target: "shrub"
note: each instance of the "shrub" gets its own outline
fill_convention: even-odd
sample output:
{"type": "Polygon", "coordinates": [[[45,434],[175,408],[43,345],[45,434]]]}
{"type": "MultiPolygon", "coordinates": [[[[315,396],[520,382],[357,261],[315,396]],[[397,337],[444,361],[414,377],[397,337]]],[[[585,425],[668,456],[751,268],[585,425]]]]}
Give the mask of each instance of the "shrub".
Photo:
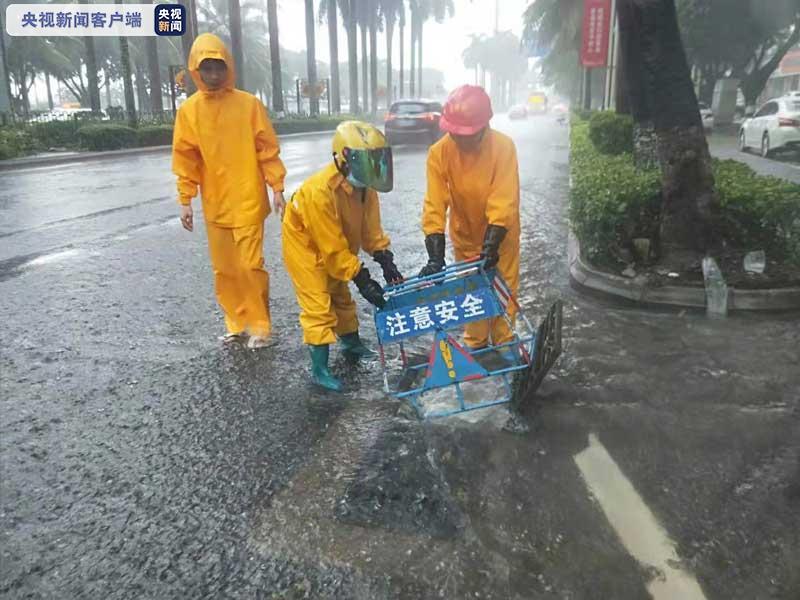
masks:
{"type": "Polygon", "coordinates": [[[272,122],[278,135],[283,134],[319,131],[333,131],[342,122],[354,118],[346,115],[338,116],[322,116],[318,118],[299,118],[295,117],[283,119],[277,119],[272,122]]]}
{"type": "Polygon", "coordinates": [[[633,119],[628,115],[619,115],[611,111],[599,111],[592,114],[589,121],[589,136],[596,149],[604,154],[615,155],[633,152],[633,119]]]}
{"type": "Polygon", "coordinates": [[[172,144],[173,129],[173,125],[158,125],[152,126],[139,127],[136,131],[137,141],[137,145],[141,147],[168,145],[172,144]]]}
{"type": "Polygon", "coordinates": [[[83,124],[73,119],[65,120],[36,123],[31,125],[30,129],[33,135],[38,141],[42,147],[46,149],[55,148],[78,148],[79,142],[77,131],[83,124]]]}
{"type": "Polygon", "coordinates": [[[0,160],[5,160],[20,157],[34,152],[37,148],[37,144],[30,132],[23,129],[11,127],[0,128],[0,160]]]}
{"type": "Polygon", "coordinates": [[[81,147],[93,151],[100,151],[115,150],[132,147],[136,145],[136,130],[123,125],[118,125],[106,124],[98,125],[88,125],[81,127],[78,131],[78,136],[80,141],[81,147]]]}
{"type": "Polygon", "coordinates": [[[660,173],[656,171],[640,171],[636,169],[631,154],[612,156],[599,153],[594,147],[589,137],[589,124],[583,120],[573,124],[571,134],[571,170],[572,182],[570,195],[569,216],[573,230],[581,243],[583,251],[588,258],[604,261],[613,260],[617,249],[629,246],[632,239],[638,237],[655,237],[658,231],[660,204],[660,173]]]}
{"type": "MultiPolygon", "coordinates": [[[[589,123],[579,121],[573,124],[571,132],[571,185],[569,213],[572,228],[581,243],[583,254],[598,264],[612,264],[619,248],[630,247],[632,238],[643,237],[658,240],[661,197],[661,169],[638,170],[634,166],[632,154],[626,153],[613,156],[600,153],[589,138],[589,123]]],[[[723,239],[732,247],[747,250],[764,249],[771,260],[800,265],[800,185],[776,178],[757,175],[748,165],[732,160],[714,160],[713,169],[722,209],[720,226],[723,239]]]]}
{"type": "Polygon", "coordinates": [[[723,237],[734,246],[747,250],[764,249],[770,257],[800,265],[800,185],[778,178],[758,175],[748,165],[732,160],[714,160],[714,173],[723,213],[723,237]]]}

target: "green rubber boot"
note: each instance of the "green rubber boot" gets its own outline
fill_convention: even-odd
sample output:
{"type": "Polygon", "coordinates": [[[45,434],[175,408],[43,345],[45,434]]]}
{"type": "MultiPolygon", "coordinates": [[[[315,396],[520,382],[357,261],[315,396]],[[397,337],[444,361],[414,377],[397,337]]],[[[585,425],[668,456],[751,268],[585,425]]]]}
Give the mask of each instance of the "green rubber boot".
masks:
{"type": "Polygon", "coordinates": [[[364,345],[360,338],[358,331],[352,333],[343,335],[339,338],[343,346],[343,352],[348,358],[358,359],[362,358],[371,359],[377,356],[375,352],[364,345]]]}
{"type": "Polygon", "coordinates": [[[322,387],[328,390],[339,392],[342,390],[342,384],[330,371],[328,367],[329,351],[329,345],[309,345],[312,366],[311,369],[311,377],[313,382],[322,387]]]}

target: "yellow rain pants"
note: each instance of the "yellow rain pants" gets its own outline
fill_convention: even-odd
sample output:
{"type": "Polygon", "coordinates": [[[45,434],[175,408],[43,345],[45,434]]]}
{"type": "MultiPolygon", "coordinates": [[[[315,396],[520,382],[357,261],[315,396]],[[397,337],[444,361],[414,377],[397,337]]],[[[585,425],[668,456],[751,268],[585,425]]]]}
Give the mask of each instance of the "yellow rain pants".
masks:
{"type": "MultiPolygon", "coordinates": [[[[511,138],[488,128],[480,146],[475,153],[462,153],[448,134],[430,148],[427,163],[427,190],[423,207],[422,226],[424,234],[444,233],[449,214],[449,234],[454,247],[456,260],[464,260],[480,254],[486,229],[491,223],[506,228],[508,232],[500,247],[497,270],[516,296],[519,285],[520,220],[519,208],[520,196],[519,174],[516,149],[511,138]]],[[[470,324],[465,327],[464,342],[473,349],[488,344],[490,333],[493,343],[498,344],[510,341],[513,336],[504,318],[500,318],[470,324]]],[[[511,303],[507,312],[513,323],[517,308],[511,303]]]]}
{"type": "Polygon", "coordinates": [[[229,333],[249,332],[254,335],[267,335],[270,329],[268,305],[268,277],[263,265],[263,223],[270,211],[266,185],[283,192],[286,170],[281,160],[278,140],[262,103],[253,95],[235,88],[235,66],[228,50],[218,37],[205,33],[196,38],[189,57],[189,71],[199,91],[182,104],[177,114],[173,139],[173,172],[177,175],[179,203],[189,205],[200,189],[204,218],[207,225],[210,255],[215,274],[215,286],[218,300],[226,315],[226,325],[229,333]],[[224,60],[228,68],[226,81],[221,89],[212,91],[203,83],[198,70],[203,59],[224,60]]]}
{"type": "Polygon", "coordinates": [[[314,345],[335,344],[336,337],[358,331],[356,307],[349,290],[348,284],[362,268],[358,253],[362,248],[369,254],[389,248],[390,241],[382,229],[378,195],[373,189],[353,189],[332,164],[306,180],[287,205],[282,228],[283,255],[286,268],[293,282],[301,312],[300,317],[304,343],[314,345]]]}
{"type": "Polygon", "coordinates": [[[226,327],[229,333],[239,333],[246,331],[252,335],[265,336],[271,334],[271,322],[269,310],[269,275],[264,268],[263,253],[263,224],[234,228],[225,228],[209,223],[207,227],[211,261],[214,273],[216,294],[219,302],[224,311],[226,327]]]}

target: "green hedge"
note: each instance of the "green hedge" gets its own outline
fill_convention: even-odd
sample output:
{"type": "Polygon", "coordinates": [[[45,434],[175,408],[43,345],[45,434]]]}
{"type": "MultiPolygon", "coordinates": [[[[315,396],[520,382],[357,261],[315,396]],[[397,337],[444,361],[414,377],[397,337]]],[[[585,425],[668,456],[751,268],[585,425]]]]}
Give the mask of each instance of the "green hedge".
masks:
{"type": "Polygon", "coordinates": [[[617,155],[633,152],[633,119],[628,115],[619,115],[611,111],[599,111],[592,114],[589,120],[589,136],[596,149],[602,153],[612,155],[617,155]]]}
{"type": "Polygon", "coordinates": [[[38,148],[37,142],[30,132],[25,130],[9,127],[4,128],[0,128],[0,160],[5,160],[20,157],[35,152],[38,148]]]}
{"type": "MultiPolygon", "coordinates": [[[[13,126],[0,129],[0,160],[19,157],[40,150],[46,150],[54,148],[66,148],[99,151],[172,144],[172,124],[142,124],[135,130],[124,125],[103,121],[90,121],[73,119],[69,120],[34,124],[26,126],[13,126]]],[[[354,118],[346,115],[339,116],[323,116],[317,119],[305,118],[275,119],[273,123],[277,133],[281,135],[295,133],[319,131],[332,131],[343,121],[354,118]]]]}
{"type": "Polygon", "coordinates": [[[82,127],[78,130],[78,137],[82,148],[92,151],[106,151],[134,147],[137,141],[137,137],[136,130],[127,126],[112,124],[106,124],[102,125],[89,125],[82,127]]]}
{"type": "Polygon", "coordinates": [[[141,147],[168,145],[172,144],[173,129],[173,125],[158,125],[154,126],[139,127],[136,131],[137,141],[137,145],[141,147]]]}
{"type": "MultiPolygon", "coordinates": [[[[579,119],[573,121],[571,133],[571,170],[572,182],[569,207],[571,225],[587,257],[599,264],[615,263],[620,248],[630,249],[635,237],[658,239],[661,198],[660,169],[636,170],[631,153],[625,153],[614,156],[601,153],[590,140],[590,123],[579,119]]],[[[722,208],[722,234],[727,243],[734,247],[748,250],[763,249],[775,260],[800,265],[800,185],[776,178],[760,176],[745,164],[731,160],[713,160],[713,169],[722,208]]]]}
{"type": "Polygon", "coordinates": [[[573,230],[581,243],[583,251],[588,258],[604,262],[612,261],[617,249],[629,247],[631,239],[638,237],[655,237],[658,227],[660,203],[660,175],[658,171],[638,171],[633,164],[632,155],[624,154],[613,156],[600,153],[594,147],[589,137],[589,123],[582,120],[575,120],[571,132],[571,167],[572,183],[570,195],[569,216],[573,230]]]}

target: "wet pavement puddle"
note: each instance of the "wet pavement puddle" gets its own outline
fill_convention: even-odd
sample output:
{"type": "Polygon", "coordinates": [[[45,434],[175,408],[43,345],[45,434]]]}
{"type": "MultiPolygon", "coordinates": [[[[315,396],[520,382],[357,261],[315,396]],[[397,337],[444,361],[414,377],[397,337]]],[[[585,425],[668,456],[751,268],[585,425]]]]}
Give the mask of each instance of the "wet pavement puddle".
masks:
{"type": "Polygon", "coordinates": [[[573,457],[588,487],[627,550],[639,562],[658,575],[646,585],[654,600],[705,600],[706,598],[695,577],[680,567],[680,560],[675,550],[675,544],[644,502],[639,494],[599,440],[595,434],[589,434],[589,447],[573,457]]]}

